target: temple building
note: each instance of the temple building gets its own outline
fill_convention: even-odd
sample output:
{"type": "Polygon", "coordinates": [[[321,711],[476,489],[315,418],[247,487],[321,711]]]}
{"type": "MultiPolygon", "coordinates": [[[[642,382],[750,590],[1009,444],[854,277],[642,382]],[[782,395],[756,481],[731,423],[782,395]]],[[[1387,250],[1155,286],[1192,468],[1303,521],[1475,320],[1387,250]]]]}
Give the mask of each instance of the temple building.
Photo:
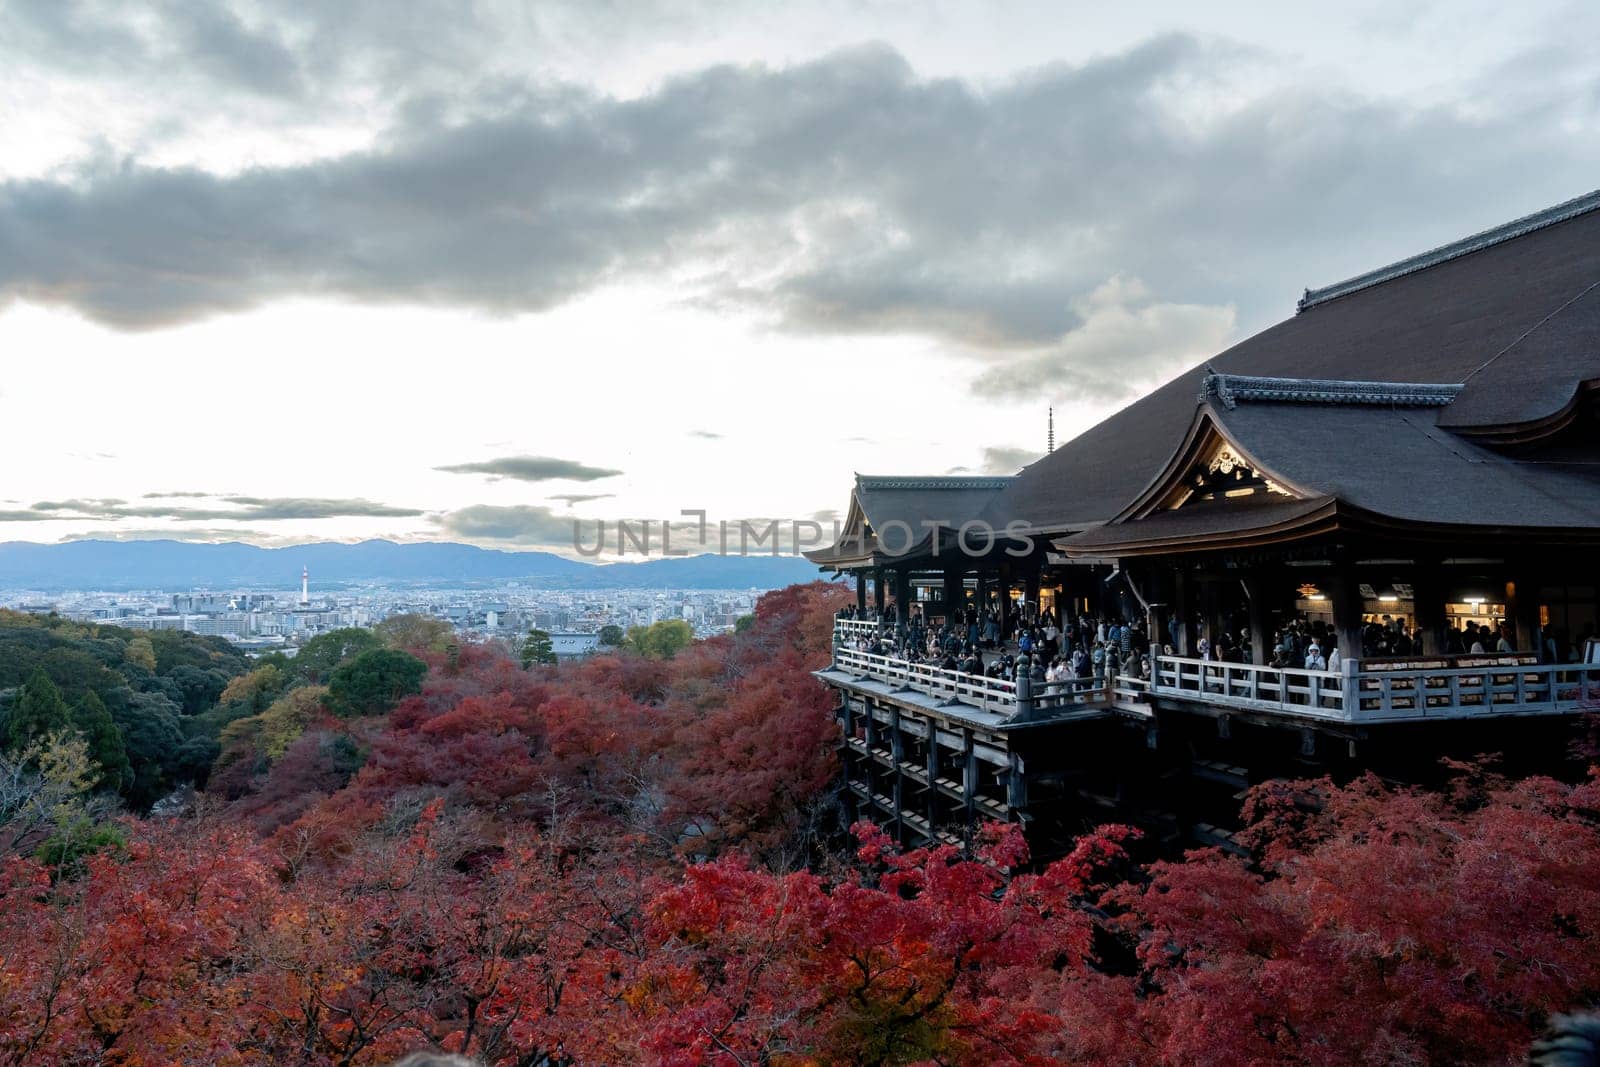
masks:
{"type": "Polygon", "coordinates": [[[1046,850],[1106,810],[1143,818],[1184,839],[1227,842],[1227,811],[1243,787],[1269,777],[1373,770],[1407,780],[1427,776],[1442,756],[1493,751],[1542,767],[1562,759],[1576,719],[1600,700],[1600,645],[1595,640],[1600,581],[1600,191],[1305,295],[1291,317],[1194,367],[1009,478],[857,477],[839,540],[808,556],[825,570],[856,578],[857,608],[838,623],[834,663],[818,675],[839,694],[848,794],[861,815],[889,824],[905,841],[961,840],[982,816],[1022,821],[1046,850]],[[1052,631],[1046,654],[1111,645],[1110,666],[1045,681],[1032,663],[1052,631]],[[1218,803],[1195,802],[1195,781],[1216,786],[1218,803]],[[1008,653],[1018,664],[996,677],[995,659],[1008,653]]]}

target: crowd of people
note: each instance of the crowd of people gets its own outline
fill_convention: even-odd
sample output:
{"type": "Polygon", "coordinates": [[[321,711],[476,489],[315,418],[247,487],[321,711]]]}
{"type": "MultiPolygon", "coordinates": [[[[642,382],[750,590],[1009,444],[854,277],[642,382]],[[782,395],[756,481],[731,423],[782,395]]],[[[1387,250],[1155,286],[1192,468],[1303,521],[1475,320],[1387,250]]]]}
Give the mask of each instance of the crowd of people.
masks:
{"type": "MultiPolygon", "coordinates": [[[[1102,686],[1119,677],[1150,679],[1152,645],[1143,625],[1114,616],[1079,616],[1062,622],[1053,610],[1019,602],[1004,618],[994,606],[970,606],[947,617],[926,618],[919,605],[913,605],[903,626],[892,604],[881,609],[846,607],[839,616],[874,623],[874,628],[851,639],[851,647],[877,655],[969,674],[1014,681],[1025,674],[1037,686],[1102,686]]],[[[1264,662],[1274,668],[1340,672],[1345,655],[1336,630],[1324,620],[1302,618],[1288,622],[1275,632],[1264,662]]],[[[1169,657],[1192,636],[1193,657],[1210,662],[1247,664],[1256,662],[1250,631],[1221,625],[1210,635],[1200,626],[1184,635],[1182,622],[1175,616],[1168,622],[1168,641],[1155,651],[1169,657]]],[[[1423,653],[1422,634],[1403,619],[1386,614],[1368,619],[1361,632],[1361,658],[1406,656],[1423,653]]],[[[1443,652],[1449,656],[1515,651],[1513,632],[1508,624],[1490,625],[1470,621],[1446,629],[1443,652]]]]}
{"type": "Polygon", "coordinates": [[[851,644],[858,650],[915,663],[935,665],[947,670],[1014,681],[1025,675],[1037,687],[1047,690],[1069,687],[1102,687],[1119,676],[1148,679],[1150,671],[1150,644],[1142,626],[1115,618],[1081,616],[1063,624],[1054,611],[1024,605],[1004,620],[996,609],[971,606],[951,617],[929,620],[915,604],[904,627],[890,606],[881,612],[846,607],[840,614],[843,618],[860,618],[877,624],[872,631],[858,635],[851,644]]]}

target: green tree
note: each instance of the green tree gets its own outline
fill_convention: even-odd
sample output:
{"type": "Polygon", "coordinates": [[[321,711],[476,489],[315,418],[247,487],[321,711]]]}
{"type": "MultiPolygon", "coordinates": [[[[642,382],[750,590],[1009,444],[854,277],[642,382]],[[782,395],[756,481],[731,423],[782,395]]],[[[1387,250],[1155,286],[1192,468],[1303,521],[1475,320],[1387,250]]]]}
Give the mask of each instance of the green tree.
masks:
{"type": "Polygon", "coordinates": [[[270,762],[279,759],[310,723],[325,713],[324,702],[327,688],[315,686],[302,686],[287,692],[260,714],[232,722],[223,728],[219,739],[223,748],[245,745],[258,749],[270,762]]]}
{"type": "Polygon", "coordinates": [[[687,621],[677,619],[661,620],[647,627],[633,627],[628,630],[623,646],[642,656],[653,659],[670,659],[693,642],[693,629],[687,621]]]}
{"type": "Polygon", "coordinates": [[[598,639],[600,646],[617,647],[624,643],[625,635],[622,627],[615,624],[608,624],[601,627],[598,639]]]}
{"type": "Polygon", "coordinates": [[[58,688],[42,670],[36,669],[29,678],[10,714],[7,731],[7,746],[13,750],[21,750],[38,740],[71,726],[70,712],[58,688]]]}
{"type": "Polygon", "coordinates": [[[368,651],[382,648],[382,638],[369,629],[350,627],[333,630],[312,638],[302,645],[293,659],[295,673],[300,678],[313,683],[324,682],[337,667],[368,651]]]}
{"type": "Polygon", "coordinates": [[[524,670],[535,664],[554,664],[558,661],[550,634],[542,629],[533,629],[528,634],[521,651],[521,662],[524,670]]]}
{"type": "Polygon", "coordinates": [[[47,795],[51,800],[50,820],[54,829],[35,854],[55,871],[57,877],[70,877],[77,873],[85,856],[109,845],[122,845],[123,837],[116,827],[102,823],[103,810],[89,797],[99,778],[88,742],[73,730],[59,730],[34,740],[25,751],[26,762],[37,767],[47,795]]]}
{"type": "Polygon", "coordinates": [[[436,652],[443,652],[452,639],[454,631],[450,625],[442,620],[415,613],[407,613],[386,618],[373,629],[387,647],[400,650],[426,650],[436,652]]]}
{"type": "Polygon", "coordinates": [[[257,667],[248,673],[234,677],[222,692],[219,699],[220,703],[247,714],[254,714],[265,710],[282,691],[288,679],[283,669],[271,662],[257,667]]]}
{"type": "Polygon", "coordinates": [[[406,695],[420,692],[422,680],[427,672],[427,664],[406,653],[388,649],[372,649],[361,654],[334,670],[330,678],[326,703],[335,714],[347,718],[385,714],[406,695]]]}
{"type": "Polygon", "coordinates": [[[148,637],[137,637],[127,643],[124,654],[124,658],[126,662],[152,672],[156,670],[156,658],[153,646],[148,637]]]}
{"type": "Polygon", "coordinates": [[[105,704],[97,694],[91,691],[84,694],[72,709],[72,724],[82,735],[88,747],[89,757],[98,768],[101,782],[115,789],[120,787],[130,767],[127,757],[122,732],[112,718],[105,704]]]}
{"type": "Polygon", "coordinates": [[[229,683],[228,676],[218,669],[203,668],[188,664],[182,664],[173,668],[166,676],[169,682],[177,686],[185,715],[198,715],[213,707],[226,689],[229,683]]]}
{"type": "Polygon", "coordinates": [[[755,617],[753,614],[745,614],[740,616],[735,620],[734,631],[737,634],[742,634],[748,631],[754,625],[755,617]]]}
{"type": "Polygon", "coordinates": [[[179,709],[176,703],[161,693],[125,692],[112,695],[111,714],[122,734],[131,772],[122,786],[123,797],[136,809],[145,810],[167,791],[177,771],[177,755],[184,741],[179,709]]]}

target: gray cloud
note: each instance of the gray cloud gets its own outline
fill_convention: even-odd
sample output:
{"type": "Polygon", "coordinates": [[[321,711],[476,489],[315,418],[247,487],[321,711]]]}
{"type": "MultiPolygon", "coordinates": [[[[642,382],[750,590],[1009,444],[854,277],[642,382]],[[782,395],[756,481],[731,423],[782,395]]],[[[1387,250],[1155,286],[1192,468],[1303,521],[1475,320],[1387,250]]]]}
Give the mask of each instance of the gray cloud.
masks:
{"type": "MultiPolygon", "coordinates": [[[[429,516],[440,531],[451,538],[499,545],[542,548],[569,553],[576,551],[610,556],[643,554],[639,544],[648,540],[648,555],[664,555],[663,520],[642,516],[620,517],[631,533],[619,542],[619,518],[582,519],[539,505],[498,506],[476,505],[429,516]]],[[[709,516],[703,532],[697,521],[671,521],[670,546],[675,553],[739,552],[742,546],[752,554],[770,554],[775,540],[781,552],[792,551],[798,537],[808,549],[834,540],[833,520],[819,515],[797,520],[762,517],[727,518],[709,516]],[[804,524],[809,521],[819,526],[817,531],[804,524]]]]}
{"type": "Polygon", "coordinates": [[[689,436],[702,439],[711,440],[723,440],[725,435],[711,431],[701,430],[694,430],[689,432],[689,436]]]}
{"type": "Polygon", "coordinates": [[[264,531],[240,528],[205,528],[183,527],[168,529],[135,529],[101,530],[69,534],[59,538],[61,542],[88,540],[109,540],[124,541],[147,540],[170,540],[190,542],[211,542],[234,541],[266,546],[306,542],[315,538],[284,538],[264,531]]]}
{"type": "Polygon", "coordinates": [[[985,447],[982,451],[982,460],[978,466],[956,466],[947,470],[947,474],[1013,475],[1021,469],[1042,457],[1042,452],[1016,447],[1000,446],[998,447],[985,447]]]}
{"type": "Polygon", "coordinates": [[[216,494],[194,491],[176,491],[172,492],[152,492],[142,494],[142,499],[197,499],[214,498],[216,494]]]}
{"type": "Polygon", "coordinates": [[[52,518],[115,520],[133,518],[163,518],[181,522],[230,520],[247,521],[272,521],[358,517],[418,517],[425,513],[418,509],[398,507],[361,499],[293,498],[228,496],[218,498],[234,508],[211,507],[197,508],[178,505],[129,505],[115,498],[75,499],[36,502],[32,507],[33,512],[52,518]]]}
{"type": "Polygon", "coordinates": [[[558,515],[549,507],[538,505],[503,506],[475,505],[437,515],[435,520],[441,531],[450,536],[467,540],[570,548],[579,543],[594,543],[595,521],[578,519],[570,515],[558,515]]]}
{"type": "Polygon", "coordinates": [[[546,499],[564,502],[570,506],[581,503],[604,499],[614,498],[615,494],[607,493],[599,494],[554,494],[546,499]]]}
{"type": "Polygon", "coordinates": [[[0,523],[47,521],[61,519],[62,516],[35,510],[0,510],[0,523]]]}
{"type": "Polygon", "coordinates": [[[530,482],[558,480],[592,481],[621,475],[623,471],[589,466],[573,460],[525,455],[498,458],[489,460],[436,467],[440,472],[482,474],[496,480],[507,479],[530,482]]]}
{"type": "MultiPolygon", "coordinates": [[[[720,66],[670,80],[637,98],[556,83],[480,85],[475,96],[414,93],[373,148],[291,167],[258,167],[225,176],[132,162],[87,162],[77,174],[0,184],[0,296],[69,306],[124,329],[174,324],[298,295],[450,305],[510,313],[545,309],[615,280],[679,272],[697,278],[695,301],[754,312],[780,330],[925,334],[982,364],[975,388],[999,398],[1034,395],[1121,396],[1287,311],[1297,293],[1503,218],[1586,190],[1600,164],[1593,69],[1564,51],[1550,91],[1486,94],[1463,110],[1316,90],[1249,89],[1254,57],[1226,45],[1171,35],[1078,65],[1057,65],[984,88],[958,79],[919,77],[898,54],[883,46],[781,68],[720,66]]],[[[321,59],[311,37],[299,72],[286,70],[267,39],[256,68],[226,57],[251,50],[251,35],[286,41],[292,34],[239,21],[191,25],[229,78],[288,93],[321,59]]],[[[98,37],[91,46],[112,55],[132,31],[80,17],[74,26],[98,37]]]]}
{"type": "Polygon", "coordinates": [[[1042,457],[1043,452],[1022,448],[1001,446],[984,448],[980,468],[986,474],[1008,475],[1013,474],[1042,457]]]}

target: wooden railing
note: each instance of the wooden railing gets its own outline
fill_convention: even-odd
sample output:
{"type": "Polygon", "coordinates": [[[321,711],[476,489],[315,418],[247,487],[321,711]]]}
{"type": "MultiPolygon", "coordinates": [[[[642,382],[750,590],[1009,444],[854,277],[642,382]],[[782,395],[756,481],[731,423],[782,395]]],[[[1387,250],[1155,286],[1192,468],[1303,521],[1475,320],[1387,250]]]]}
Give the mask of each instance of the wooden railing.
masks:
{"type": "Polygon", "coordinates": [[[836,619],[834,626],[834,637],[836,645],[843,639],[853,640],[858,638],[871,639],[887,631],[892,633],[892,627],[873,620],[849,619],[836,619]]]}
{"type": "Polygon", "coordinates": [[[1600,671],[1575,665],[1546,665],[1513,662],[1471,662],[1471,658],[1447,659],[1409,669],[1401,665],[1347,661],[1339,672],[1228,663],[1160,656],[1155,671],[1154,695],[1187,698],[1214,704],[1346,722],[1389,722],[1531,714],[1565,714],[1600,705],[1600,671]]]}
{"type": "Polygon", "coordinates": [[[1028,683],[1019,697],[1018,682],[870,653],[853,647],[858,640],[877,637],[883,630],[875,620],[835,620],[835,667],[948,701],[957,701],[1018,721],[1101,705],[1142,703],[1153,697],[1181,698],[1221,706],[1342,722],[1388,722],[1530,714],[1565,714],[1600,706],[1600,669],[1578,665],[1542,665],[1492,657],[1437,658],[1411,667],[1407,663],[1346,661],[1338,672],[1156,656],[1151,680],[1119,675],[1111,679],[1088,678],[1056,683],[1028,683]]]}
{"type": "Polygon", "coordinates": [[[1016,682],[951,670],[934,665],[917,663],[849,648],[840,648],[835,651],[835,664],[837,668],[932,696],[957,700],[997,714],[1009,716],[1017,710],[1016,682]]]}
{"type": "Polygon", "coordinates": [[[1345,720],[1345,680],[1342,673],[1222,662],[1160,655],[1156,660],[1152,693],[1194,699],[1237,707],[1267,711],[1285,711],[1318,718],[1345,720]]]}
{"type": "Polygon", "coordinates": [[[1011,719],[1019,716],[1034,717],[1111,703],[1111,689],[1104,682],[1093,679],[1078,679],[1062,682],[1027,682],[1019,696],[1019,683],[1013,680],[969,673],[845,647],[835,649],[834,666],[839,669],[947,701],[956,701],[1011,719]]]}
{"type": "Polygon", "coordinates": [[[1447,666],[1359,671],[1354,675],[1352,720],[1374,722],[1532,714],[1561,714],[1600,706],[1600,670],[1569,664],[1532,664],[1456,663],[1447,666]]]}

